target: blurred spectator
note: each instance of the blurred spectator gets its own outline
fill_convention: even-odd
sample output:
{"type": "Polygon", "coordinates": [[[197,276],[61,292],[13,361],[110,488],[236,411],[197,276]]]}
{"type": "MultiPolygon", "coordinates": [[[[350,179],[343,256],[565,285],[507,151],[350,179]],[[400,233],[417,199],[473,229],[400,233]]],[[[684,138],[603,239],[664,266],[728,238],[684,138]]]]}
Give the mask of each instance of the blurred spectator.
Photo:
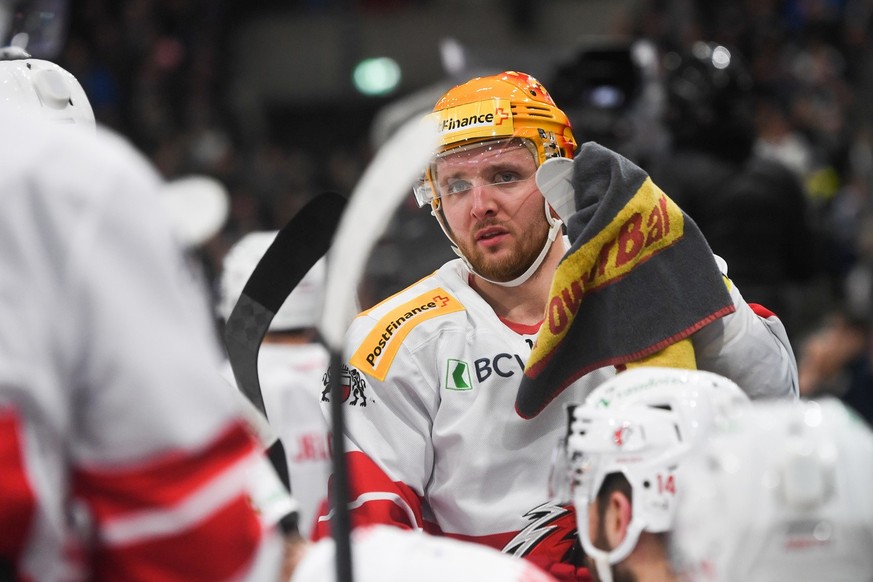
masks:
{"type": "Polygon", "coordinates": [[[755,113],[757,136],[754,146],[754,153],[763,158],[779,160],[796,174],[798,179],[802,181],[812,173],[814,161],[814,152],[810,142],[791,122],[783,104],[775,97],[768,97],[762,96],[758,101],[755,113]]]}
{"type": "Polygon", "coordinates": [[[802,346],[798,363],[801,396],[808,398],[819,398],[825,396],[837,397],[854,409],[873,425],[873,345],[871,341],[871,326],[869,321],[856,319],[845,313],[836,312],[824,320],[818,329],[811,333],[802,346]]]}
{"type": "Polygon", "coordinates": [[[654,181],[695,220],[715,253],[725,259],[730,267],[729,277],[738,285],[747,301],[760,304],[778,314],[792,338],[803,330],[799,300],[821,270],[818,234],[811,221],[806,197],[800,179],[780,161],[758,157],[752,152],[755,141],[753,83],[740,56],[722,45],[701,42],[693,45],[690,50],[666,53],[663,58],[667,98],[664,118],[670,133],[671,145],[652,166],[651,173],[654,181]]]}
{"type": "MultiPolygon", "coordinates": [[[[278,228],[309,196],[329,188],[348,193],[371,151],[352,138],[339,149],[329,142],[331,132],[319,133],[318,148],[304,147],[284,128],[295,127],[294,135],[313,135],[311,127],[324,128],[324,123],[305,125],[299,119],[330,119],[352,136],[350,119],[330,103],[312,103],[298,110],[294,122],[272,116],[261,125],[231,115],[229,81],[232,39],[245,18],[268,10],[348,20],[363,10],[372,19],[393,13],[383,7],[427,5],[428,1],[350,3],[333,0],[259,0],[242,4],[219,0],[127,0],[121,3],[104,0],[79,0],[69,5],[69,36],[56,60],[79,78],[91,98],[96,118],[130,137],[169,179],[196,172],[213,176],[223,181],[231,194],[231,213],[219,239],[217,254],[250,230],[278,228]],[[265,167],[260,148],[279,148],[265,167]]],[[[696,41],[714,41],[736,48],[749,59],[748,69],[766,99],[758,107],[759,135],[756,148],[765,156],[776,155],[800,172],[809,211],[821,237],[825,281],[800,300],[803,305],[793,323],[788,313],[780,313],[795,337],[816,326],[830,307],[836,307],[853,291],[846,288],[873,260],[864,248],[865,228],[873,211],[873,181],[870,170],[869,137],[873,123],[873,9],[867,0],[761,0],[753,3],[728,0],[636,0],[625,2],[626,17],[606,40],[613,45],[641,39],[653,42],[660,52],[689,50],[696,41]]],[[[399,235],[380,246],[374,297],[380,297],[409,237],[399,235]]],[[[639,111],[631,119],[649,133],[640,153],[616,148],[650,170],[643,153],[665,150],[654,124],[645,124],[647,111],[639,111]]],[[[390,281],[396,289],[408,281],[390,281]]],[[[559,68],[557,63],[543,63],[543,67],[559,68]]]]}
{"type": "Polygon", "coordinates": [[[873,201],[873,183],[870,179],[869,136],[873,122],[873,68],[869,65],[873,49],[870,32],[873,21],[873,8],[866,0],[826,1],[822,2],[766,0],[761,2],[741,3],[720,0],[646,1],[635,3],[629,13],[627,33],[652,40],[665,50],[686,49],[698,40],[711,40],[738,47],[749,59],[749,70],[764,99],[759,104],[759,129],[758,152],[778,156],[800,172],[814,223],[821,228],[825,273],[830,284],[818,298],[820,309],[805,313],[807,327],[815,324],[829,306],[842,302],[846,277],[854,270],[856,261],[866,260],[859,251],[864,236],[858,227],[873,201]],[[674,15],[673,26],[659,26],[667,13],[674,15]],[[857,155],[859,149],[867,149],[867,155],[857,155]]]}

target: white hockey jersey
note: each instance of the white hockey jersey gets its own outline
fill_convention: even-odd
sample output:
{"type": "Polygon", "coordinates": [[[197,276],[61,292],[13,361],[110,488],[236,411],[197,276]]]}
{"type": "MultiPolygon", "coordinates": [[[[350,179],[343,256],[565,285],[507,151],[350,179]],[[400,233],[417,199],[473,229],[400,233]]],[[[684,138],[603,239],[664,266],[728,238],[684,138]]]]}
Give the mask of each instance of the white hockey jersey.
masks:
{"type": "Polygon", "coordinates": [[[158,205],[158,176],[126,142],[107,133],[68,132],[10,118],[0,111],[0,160],[0,354],[0,568],[17,579],[45,582],[76,579],[142,581],[240,580],[244,577],[278,572],[281,541],[273,526],[264,522],[252,507],[248,477],[264,460],[218,373],[220,358],[206,308],[173,240],[167,219],[158,205]]]}
{"type": "MultiPolygon", "coordinates": [[[[550,564],[572,561],[576,541],[573,508],[555,506],[549,499],[548,480],[553,452],[565,428],[565,404],[582,401],[592,389],[616,373],[612,367],[595,370],[579,379],[532,419],[524,420],[515,411],[517,388],[538,327],[523,328],[504,322],[468,284],[470,274],[461,260],[456,260],[358,316],[349,329],[346,343],[349,366],[342,370],[345,396],[352,524],[372,522],[388,523],[482,543],[531,560],[549,569],[550,564]]],[[[780,323],[774,316],[760,317],[743,300],[737,289],[730,286],[736,311],[700,331],[693,337],[699,367],[725,374],[748,388],[752,396],[794,397],[796,393],[796,365],[780,323]]],[[[315,538],[329,533],[329,516],[321,516],[315,538]]]]}
{"type": "MultiPolygon", "coordinates": [[[[312,531],[317,512],[326,501],[328,482],[331,471],[331,459],[328,423],[322,414],[319,403],[322,378],[328,363],[328,352],[321,343],[297,344],[263,343],[258,351],[258,365],[259,381],[269,423],[282,443],[285,452],[293,496],[299,507],[298,527],[301,535],[308,538],[312,531]]],[[[225,363],[223,373],[232,386],[236,385],[229,363],[225,363]]]]}

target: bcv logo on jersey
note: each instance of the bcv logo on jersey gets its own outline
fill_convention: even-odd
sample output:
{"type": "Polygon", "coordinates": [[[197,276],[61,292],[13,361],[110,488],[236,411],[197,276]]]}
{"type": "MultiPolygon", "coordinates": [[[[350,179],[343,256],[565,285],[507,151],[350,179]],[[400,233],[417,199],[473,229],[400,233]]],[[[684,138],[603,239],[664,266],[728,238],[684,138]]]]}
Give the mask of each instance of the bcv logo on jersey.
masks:
{"type": "Polygon", "coordinates": [[[446,389],[458,391],[464,391],[473,389],[473,377],[479,385],[493,376],[508,378],[524,372],[525,362],[519,354],[499,353],[493,356],[478,358],[471,363],[463,360],[450,358],[446,361],[444,380],[446,389]]]}

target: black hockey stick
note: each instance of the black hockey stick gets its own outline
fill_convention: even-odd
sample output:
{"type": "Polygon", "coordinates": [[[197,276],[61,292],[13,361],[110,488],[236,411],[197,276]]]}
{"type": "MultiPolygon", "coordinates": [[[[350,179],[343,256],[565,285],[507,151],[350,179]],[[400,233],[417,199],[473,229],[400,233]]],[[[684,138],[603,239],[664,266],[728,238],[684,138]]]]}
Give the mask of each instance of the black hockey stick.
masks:
{"type": "MultiPolygon", "coordinates": [[[[237,302],[227,320],[224,332],[224,339],[229,361],[239,389],[263,417],[267,417],[259,380],[257,363],[259,350],[270,324],[285,300],[319,259],[327,253],[347,200],[338,194],[329,192],[321,194],[306,204],[280,231],[251,274],[237,302]]],[[[287,489],[291,490],[290,478],[283,443],[276,437],[272,442],[264,443],[267,456],[287,489]]],[[[282,521],[282,528],[287,533],[297,532],[296,514],[282,521]]]]}
{"type": "Polygon", "coordinates": [[[279,232],[253,271],[227,320],[224,332],[224,339],[230,363],[239,388],[265,417],[266,412],[259,381],[257,363],[259,350],[270,324],[287,297],[319,259],[327,253],[347,200],[339,194],[328,192],[319,195],[307,203],[279,232]]]}

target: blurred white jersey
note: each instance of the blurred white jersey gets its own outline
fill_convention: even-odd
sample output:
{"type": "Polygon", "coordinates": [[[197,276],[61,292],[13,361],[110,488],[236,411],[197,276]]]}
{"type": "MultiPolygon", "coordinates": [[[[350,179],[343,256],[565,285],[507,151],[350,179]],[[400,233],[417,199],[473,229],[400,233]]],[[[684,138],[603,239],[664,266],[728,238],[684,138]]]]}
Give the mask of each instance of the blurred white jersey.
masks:
{"type": "MultiPolygon", "coordinates": [[[[282,442],[286,453],[293,497],[299,505],[299,530],[304,537],[309,537],[318,509],[327,496],[327,485],[331,470],[328,425],[320,407],[322,377],[328,365],[329,353],[320,343],[294,344],[265,343],[259,348],[258,359],[259,380],[269,423],[282,442]]],[[[235,382],[229,364],[225,363],[224,374],[235,387],[235,382]]]]}
{"type": "Polygon", "coordinates": [[[0,533],[0,563],[20,580],[233,580],[247,575],[266,546],[279,548],[279,536],[252,510],[246,476],[263,458],[217,373],[220,357],[205,305],[181,258],[158,202],[159,177],[126,142],[107,132],[68,131],[11,118],[0,110],[0,208],[0,533]]]}
{"type": "MultiPolygon", "coordinates": [[[[502,582],[554,582],[555,579],[527,561],[504,554],[485,546],[429,535],[422,532],[377,525],[355,529],[352,535],[353,574],[356,582],[405,582],[412,579],[418,582],[480,582],[486,580],[496,580],[502,582]]],[[[290,582],[335,582],[336,576],[334,542],[329,537],[312,546],[296,570],[290,582]]]]}

